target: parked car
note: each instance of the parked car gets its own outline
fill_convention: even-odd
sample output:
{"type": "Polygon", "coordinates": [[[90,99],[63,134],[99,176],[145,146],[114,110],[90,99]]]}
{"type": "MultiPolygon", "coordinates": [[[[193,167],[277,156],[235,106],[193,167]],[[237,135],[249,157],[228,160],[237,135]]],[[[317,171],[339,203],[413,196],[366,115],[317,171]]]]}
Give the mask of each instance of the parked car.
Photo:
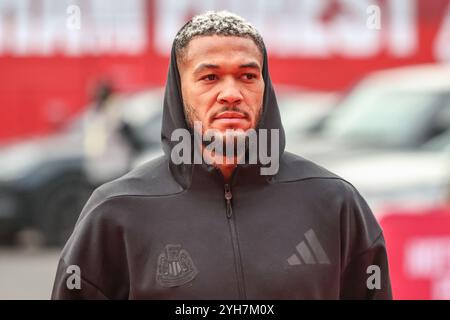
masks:
{"type": "Polygon", "coordinates": [[[17,231],[26,228],[37,228],[45,235],[47,243],[51,244],[60,243],[72,227],[76,217],[90,193],[92,189],[82,172],[83,155],[81,145],[81,118],[77,118],[74,122],[57,134],[46,137],[33,138],[5,145],[0,148],[0,205],[0,234],[5,242],[10,242],[17,231]]]}
{"type": "Polygon", "coordinates": [[[327,168],[339,175],[353,184],[365,198],[378,218],[389,212],[396,211],[405,211],[442,205],[448,202],[450,186],[450,130],[436,137],[416,150],[390,150],[380,151],[346,159],[334,160],[330,157],[326,164],[327,168]]]}
{"type": "MultiPolygon", "coordinates": [[[[37,229],[44,235],[45,243],[51,245],[61,245],[67,240],[84,205],[94,188],[98,186],[91,184],[85,173],[84,167],[86,161],[83,148],[83,132],[88,109],[78,116],[59,132],[48,136],[16,141],[0,147],[0,205],[0,242],[11,242],[18,231],[27,228],[37,229]]],[[[160,121],[162,93],[161,89],[157,89],[128,94],[118,94],[122,111],[121,115],[126,133],[138,149],[138,154],[147,150],[160,148],[160,121]],[[153,127],[155,122],[158,122],[157,128],[153,127]]],[[[106,178],[102,183],[115,178],[123,172],[117,172],[106,178]]]]}
{"type": "Polygon", "coordinates": [[[450,175],[450,91],[450,65],[422,65],[375,72],[366,78],[343,98],[310,134],[302,137],[290,144],[288,150],[294,152],[314,161],[341,176],[356,186],[371,206],[376,215],[380,217],[389,210],[416,207],[426,207],[444,202],[450,175]]]}
{"type": "Polygon", "coordinates": [[[450,128],[450,65],[424,65],[420,66],[406,67],[376,72],[368,76],[347,95],[320,124],[314,134],[299,140],[290,145],[290,150],[320,163],[322,160],[330,157],[344,159],[379,150],[413,150],[450,128]]]}
{"type": "Polygon", "coordinates": [[[332,111],[339,97],[339,93],[329,92],[324,92],[308,91],[285,87],[277,87],[277,100],[279,105],[281,117],[286,136],[286,148],[296,144],[296,141],[307,138],[332,111]]]}

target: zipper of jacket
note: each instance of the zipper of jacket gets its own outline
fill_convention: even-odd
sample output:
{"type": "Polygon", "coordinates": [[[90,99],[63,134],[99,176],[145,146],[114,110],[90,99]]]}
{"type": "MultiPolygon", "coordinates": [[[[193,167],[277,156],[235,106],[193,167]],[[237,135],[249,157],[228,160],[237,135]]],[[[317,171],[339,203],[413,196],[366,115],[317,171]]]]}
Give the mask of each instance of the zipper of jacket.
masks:
{"type": "Polygon", "coordinates": [[[232,203],[231,202],[232,198],[232,194],[231,189],[229,184],[224,184],[224,191],[225,191],[224,195],[226,202],[226,215],[230,229],[234,255],[235,261],[235,266],[237,277],[238,287],[238,291],[239,299],[246,299],[245,285],[244,282],[243,270],[240,251],[237,234],[235,220],[233,213],[232,203]]]}

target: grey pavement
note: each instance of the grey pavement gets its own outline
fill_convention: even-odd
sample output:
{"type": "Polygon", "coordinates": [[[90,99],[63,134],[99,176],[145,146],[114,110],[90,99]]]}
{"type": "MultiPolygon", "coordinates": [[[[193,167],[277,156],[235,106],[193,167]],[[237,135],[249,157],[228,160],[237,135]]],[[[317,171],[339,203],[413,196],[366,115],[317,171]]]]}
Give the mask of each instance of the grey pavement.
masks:
{"type": "Polygon", "coordinates": [[[16,248],[0,247],[0,300],[21,299],[25,300],[34,299],[50,299],[51,292],[54,278],[59,257],[60,250],[56,249],[30,248],[26,249],[20,248],[16,248]]]}

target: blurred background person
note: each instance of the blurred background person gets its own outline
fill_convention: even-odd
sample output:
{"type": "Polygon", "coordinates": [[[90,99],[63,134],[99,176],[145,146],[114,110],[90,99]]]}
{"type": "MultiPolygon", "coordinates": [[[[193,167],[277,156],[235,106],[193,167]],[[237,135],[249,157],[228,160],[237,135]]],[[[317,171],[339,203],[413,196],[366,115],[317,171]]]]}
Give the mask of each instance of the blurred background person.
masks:
{"type": "Polygon", "coordinates": [[[132,139],[127,133],[129,132],[123,120],[122,114],[123,110],[120,105],[119,98],[114,95],[114,90],[111,83],[107,81],[102,81],[95,87],[92,104],[88,107],[88,111],[84,120],[84,133],[83,137],[84,155],[84,166],[86,175],[91,183],[95,186],[124,174],[130,167],[133,150],[132,139]]]}

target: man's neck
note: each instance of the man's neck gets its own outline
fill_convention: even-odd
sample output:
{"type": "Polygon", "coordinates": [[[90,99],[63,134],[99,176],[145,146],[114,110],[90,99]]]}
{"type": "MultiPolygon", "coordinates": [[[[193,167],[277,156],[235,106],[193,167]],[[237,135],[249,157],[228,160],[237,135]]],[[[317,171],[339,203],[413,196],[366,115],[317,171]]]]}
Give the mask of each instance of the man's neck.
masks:
{"type": "Polygon", "coordinates": [[[236,165],[226,165],[220,164],[222,165],[216,165],[216,166],[221,172],[224,178],[225,183],[229,183],[232,175],[236,167],[236,165]]]}
{"type": "Polygon", "coordinates": [[[221,163],[217,163],[219,158],[213,155],[211,151],[209,150],[207,151],[203,148],[202,147],[203,152],[202,152],[204,160],[204,162],[206,157],[208,161],[208,163],[210,163],[217,168],[221,172],[224,179],[225,183],[229,183],[232,175],[237,165],[237,159],[238,158],[234,157],[231,159],[224,156],[221,157],[221,163]]]}

